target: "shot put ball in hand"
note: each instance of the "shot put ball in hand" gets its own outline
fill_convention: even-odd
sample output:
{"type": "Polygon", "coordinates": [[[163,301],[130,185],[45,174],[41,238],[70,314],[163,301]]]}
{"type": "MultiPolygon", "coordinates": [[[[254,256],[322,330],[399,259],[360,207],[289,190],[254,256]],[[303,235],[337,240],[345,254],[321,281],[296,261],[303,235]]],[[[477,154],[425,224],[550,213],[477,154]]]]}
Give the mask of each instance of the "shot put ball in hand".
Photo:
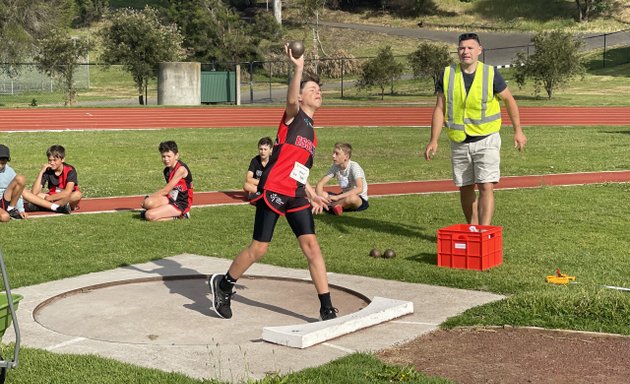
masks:
{"type": "Polygon", "coordinates": [[[298,58],[299,58],[303,55],[304,51],[304,44],[300,41],[290,41],[288,47],[291,51],[293,57],[297,59],[298,58]]]}

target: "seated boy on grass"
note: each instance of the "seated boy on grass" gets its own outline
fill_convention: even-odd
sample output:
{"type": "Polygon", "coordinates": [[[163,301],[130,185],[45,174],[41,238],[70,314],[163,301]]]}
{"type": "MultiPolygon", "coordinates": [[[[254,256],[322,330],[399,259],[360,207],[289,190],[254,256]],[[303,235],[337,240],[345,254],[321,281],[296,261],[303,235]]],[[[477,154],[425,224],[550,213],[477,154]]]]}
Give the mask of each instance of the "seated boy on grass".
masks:
{"type": "Polygon", "coordinates": [[[141,218],[151,221],[159,221],[190,218],[189,210],[192,205],[193,197],[193,177],[187,165],[179,160],[179,156],[177,144],[173,141],[160,142],[158,149],[161,155],[163,164],[165,165],[163,172],[166,183],[167,182],[166,186],[146,197],[143,202],[142,207],[146,210],[140,213],[141,218]]]}
{"type": "Polygon", "coordinates": [[[21,198],[21,194],[24,188],[24,176],[15,174],[17,173],[7,164],[10,160],[10,152],[7,146],[0,144],[0,222],[7,222],[13,219],[26,219],[27,217],[23,207],[23,202],[21,198]]]}
{"type": "Polygon", "coordinates": [[[76,210],[82,197],[82,194],[79,189],[77,171],[72,165],[65,163],[65,148],[60,145],[53,145],[47,149],[46,155],[48,160],[42,167],[34,182],[30,192],[24,191],[23,195],[24,199],[30,203],[28,206],[30,210],[37,210],[42,209],[51,210],[57,212],[70,213],[71,210],[76,210]],[[43,192],[43,188],[47,188],[49,192],[43,192]],[[51,203],[51,205],[45,204],[41,200],[51,203]],[[58,206],[63,208],[60,210],[56,207],[58,206]],[[38,199],[34,198],[35,195],[38,199]]]}
{"type": "Polygon", "coordinates": [[[342,215],[343,211],[362,211],[369,207],[367,194],[368,186],[363,169],[357,162],[350,160],[352,153],[352,146],[348,143],[336,143],[332,154],[333,164],[330,168],[325,176],[321,178],[317,185],[316,190],[318,195],[330,200],[329,211],[338,216],[342,215]],[[338,179],[338,184],[342,191],[340,194],[328,193],[324,190],[324,186],[334,177],[338,179]]]}
{"type": "Polygon", "coordinates": [[[8,164],[11,160],[9,147],[0,144],[0,221],[5,222],[11,220],[24,219],[28,218],[24,205],[24,200],[32,201],[45,208],[52,211],[62,213],[70,213],[70,206],[60,206],[43,199],[33,194],[29,190],[25,190],[25,177],[16,173],[8,164]]]}
{"type": "Polygon", "coordinates": [[[258,142],[258,155],[252,158],[246,175],[246,179],[243,186],[243,190],[248,193],[249,200],[254,197],[258,190],[259,180],[269,161],[272,152],[273,142],[270,137],[263,137],[258,142]]]}

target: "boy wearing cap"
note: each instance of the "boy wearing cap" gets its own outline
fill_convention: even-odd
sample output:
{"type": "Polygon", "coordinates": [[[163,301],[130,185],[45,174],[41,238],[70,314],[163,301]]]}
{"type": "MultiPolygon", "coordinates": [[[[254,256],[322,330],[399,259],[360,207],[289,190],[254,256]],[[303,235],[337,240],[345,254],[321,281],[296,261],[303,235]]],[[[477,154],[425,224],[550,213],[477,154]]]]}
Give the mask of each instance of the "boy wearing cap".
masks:
{"type": "Polygon", "coordinates": [[[0,144],[0,222],[7,222],[13,219],[22,219],[27,217],[24,211],[23,202],[21,198],[21,193],[24,188],[24,177],[16,173],[8,164],[10,160],[10,151],[7,146],[0,144]]]}

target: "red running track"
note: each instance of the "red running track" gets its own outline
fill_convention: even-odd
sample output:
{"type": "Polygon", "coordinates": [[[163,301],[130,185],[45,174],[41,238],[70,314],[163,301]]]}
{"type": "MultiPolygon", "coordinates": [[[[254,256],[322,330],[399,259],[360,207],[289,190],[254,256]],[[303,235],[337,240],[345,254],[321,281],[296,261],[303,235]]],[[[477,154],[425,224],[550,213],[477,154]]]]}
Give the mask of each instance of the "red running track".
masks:
{"type": "MultiPolygon", "coordinates": [[[[630,171],[618,171],[616,172],[602,172],[559,174],[528,176],[518,176],[502,177],[500,183],[496,184],[496,189],[535,188],[547,185],[559,186],[564,185],[578,185],[602,183],[630,183],[630,171]]],[[[458,190],[451,180],[434,180],[426,181],[401,182],[374,184],[369,184],[370,196],[399,195],[450,192],[454,192],[458,190]]],[[[124,211],[139,209],[144,196],[127,196],[123,197],[101,198],[86,198],[81,201],[81,210],[77,213],[86,213],[124,211]]],[[[241,191],[220,191],[216,192],[196,192],[194,206],[203,206],[237,204],[246,204],[246,194],[241,191]]],[[[46,215],[39,212],[34,215],[46,215]]]]}
{"type": "MultiPolygon", "coordinates": [[[[275,127],[278,123],[283,111],[280,107],[198,107],[180,108],[71,108],[49,109],[0,109],[0,131],[70,130],[145,129],[176,128],[217,128],[240,127],[275,127]]],[[[430,126],[432,107],[408,106],[410,107],[323,107],[316,115],[316,125],[321,127],[338,126],[430,126]]],[[[544,125],[556,126],[565,125],[587,125],[630,126],[630,107],[520,107],[521,121],[523,126],[544,125]]],[[[504,111],[504,121],[510,121],[504,111]]]]}
{"type": "MultiPolygon", "coordinates": [[[[181,128],[208,128],[266,126],[276,126],[282,113],[282,108],[274,107],[265,108],[255,107],[191,108],[89,108],[39,109],[10,109],[0,110],[0,131],[140,129],[181,128]]],[[[317,126],[429,126],[433,107],[323,107],[317,114],[317,126]]],[[[630,126],[630,107],[521,107],[522,125],[601,125],[630,126]]],[[[497,189],[512,188],[531,188],[546,185],[569,185],[612,182],[630,182],[630,171],[586,173],[534,176],[504,177],[498,185],[497,189]]],[[[450,180],[370,184],[371,196],[444,192],[457,191],[450,180]]],[[[80,213],[139,209],[143,196],[128,196],[126,197],[83,199],[80,213]]],[[[199,192],[195,194],[195,206],[245,203],[245,195],[239,191],[199,192]]]]}

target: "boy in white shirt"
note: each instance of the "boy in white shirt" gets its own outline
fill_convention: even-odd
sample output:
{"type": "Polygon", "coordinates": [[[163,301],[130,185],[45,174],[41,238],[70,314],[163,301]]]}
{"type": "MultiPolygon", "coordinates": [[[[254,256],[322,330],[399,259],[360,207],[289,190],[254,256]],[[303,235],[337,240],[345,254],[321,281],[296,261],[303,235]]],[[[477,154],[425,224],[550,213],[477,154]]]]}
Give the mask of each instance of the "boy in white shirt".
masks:
{"type": "Polygon", "coordinates": [[[368,199],[368,186],[363,169],[357,162],[350,160],[352,153],[352,146],[348,143],[336,143],[332,154],[333,164],[330,168],[325,176],[321,178],[317,185],[316,190],[319,195],[332,201],[328,208],[337,216],[342,215],[343,211],[361,211],[369,208],[368,199]],[[342,191],[340,194],[328,193],[324,191],[324,187],[333,177],[337,178],[339,186],[342,191]]]}

